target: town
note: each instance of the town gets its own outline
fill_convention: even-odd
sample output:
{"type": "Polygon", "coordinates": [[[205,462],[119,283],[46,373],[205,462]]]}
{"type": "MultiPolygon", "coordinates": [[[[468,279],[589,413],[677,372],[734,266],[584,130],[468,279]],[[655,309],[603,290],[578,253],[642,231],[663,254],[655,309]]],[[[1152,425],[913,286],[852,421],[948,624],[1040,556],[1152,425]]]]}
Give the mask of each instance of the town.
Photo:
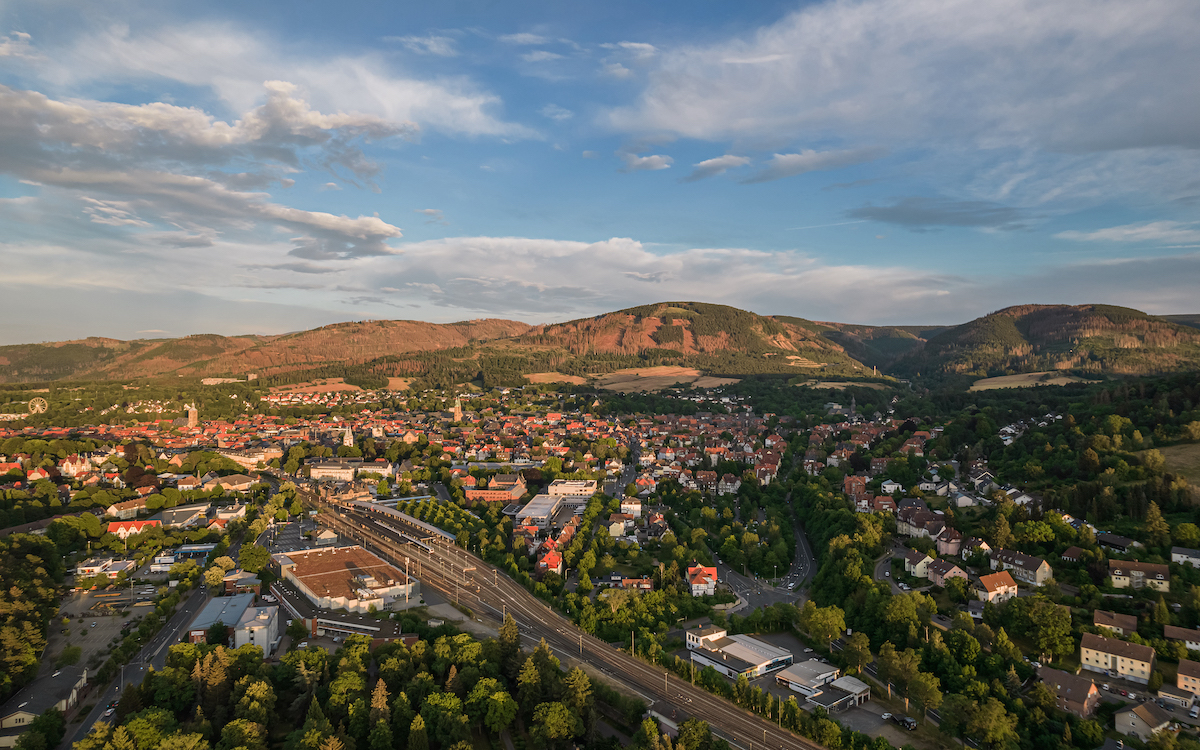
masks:
{"type": "MultiPolygon", "coordinates": [[[[69,589],[59,602],[51,589],[40,606],[58,610],[48,634],[8,658],[15,673],[34,675],[0,709],[9,746],[56,715],[69,740],[86,740],[95,722],[131,714],[127,678],[177,668],[182,644],[240,651],[250,645],[270,664],[321,648],[335,656],[352,643],[407,648],[449,632],[504,638],[508,615],[489,620],[460,602],[478,568],[440,559],[438,550],[461,549],[511,578],[590,635],[828,748],[864,735],[870,742],[937,747],[951,737],[997,748],[1044,731],[1093,749],[1114,738],[1171,748],[1200,726],[1200,537],[1187,485],[1165,473],[1160,459],[1118,450],[1171,434],[1093,409],[1091,417],[1038,407],[1002,425],[978,411],[915,419],[904,392],[873,400],[870,414],[861,414],[854,397],[786,414],[756,411],[753,391],[727,387],[690,402],[725,404],[719,412],[604,415],[551,390],[425,394],[438,411],[385,408],[365,398],[352,414],[285,417],[249,411],[236,419],[206,419],[192,406],[180,418],[67,428],[2,428],[0,442],[5,539],[15,545],[52,545],[61,552],[69,589]],[[1054,452],[1069,454],[1072,477],[1100,477],[1089,497],[1055,482],[1029,480],[1054,468],[1054,452]],[[1119,485],[1136,520],[1111,509],[1119,485]],[[996,445],[990,462],[979,446],[996,445]]],[[[616,718],[637,695],[616,679],[587,731],[618,738],[642,731],[642,717],[675,737],[695,714],[665,695],[643,704],[634,720],[616,718]]],[[[714,736],[736,743],[716,722],[714,736]]]]}

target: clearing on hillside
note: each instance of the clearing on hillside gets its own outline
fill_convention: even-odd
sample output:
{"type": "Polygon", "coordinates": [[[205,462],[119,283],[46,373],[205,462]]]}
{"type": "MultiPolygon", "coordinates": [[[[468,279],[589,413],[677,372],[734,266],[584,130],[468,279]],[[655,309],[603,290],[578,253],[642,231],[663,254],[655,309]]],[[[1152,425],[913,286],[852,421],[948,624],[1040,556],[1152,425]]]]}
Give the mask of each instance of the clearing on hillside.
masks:
{"type": "Polygon", "coordinates": [[[818,389],[824,389],[843,390],[849,387],[859,387],[880,390],[886,390],[889,386],[880,383],[868,382],[821,381],[815,380],[809,380],[795,385],[811,387],[818,389]]]}
{"type": "Polygon", "coordinates": [[[621,370],[602,376],[598,383],[599,387],[609,390],[624,392],[635,391],[639,392],[660,390],[678,383],[694,384],[698,387],[709,388],[739,382],[739,379],[703,376],[698,369],[676,366],[659,366],[655,367],[621,370]]]}
{"type": "Polygon", "coordinates": [[[273,393],[324,393],[344,391],[362,391],[361,387],[345,383],[342,378],[330,378],[313,383],[309,382],[273,387],[269,390],[273,393]]]}
{"type": "Polygon", "coordinates": [[[970,387],[969,391],[979,391],[1006,388],[1020,388],[1047,385],[1063,385],[1071,383],[1090,382],[1086,379],[1050,371],[1045,371],[1002,376],[982,379],[977,381],[970,387]]]}
{"type": "Polygon", "coordinates": [[[1193,485],[1200,485],[1200,443],[1193,443],[1171,446],[1159,449],[1165,460],[1167,469],[1174,473],[1185,476],[1193,485]]]}
{"type": "Polygon", "coordinates": [[[556,372],[545,372],[541,373],[527,374],[523,376],[532,383],[537,384],[552,383],[556,383],[560,382],[581,385],[587,382],[585,378],[556,372]]]}
{"type": "Polygon", "coordinates": [[[393,377],[389,376],[388,381],[387,390],[397,391],[408,390],[414,378],[398,377],[393,377]]]}

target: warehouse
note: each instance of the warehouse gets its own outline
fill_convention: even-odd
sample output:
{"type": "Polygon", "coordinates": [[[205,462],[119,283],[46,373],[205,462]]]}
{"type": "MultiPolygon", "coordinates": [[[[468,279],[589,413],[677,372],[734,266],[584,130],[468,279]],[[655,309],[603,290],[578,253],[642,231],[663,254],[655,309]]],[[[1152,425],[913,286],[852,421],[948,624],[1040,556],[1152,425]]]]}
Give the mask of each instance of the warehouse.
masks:
{"type": "Polygon", "coordinates": [[[330,610],[344,609],[349,612],[367,614],[373,611],[389,611],[420,603],[419,582],[360,546],[353,546],[297,551],[273,555],[273,563],[278,565],[281,577],[292,584],[317,607],[330,610]]]}
{"type": "Polygon", "coordinates": [[[692,661],[701,668],[710,666],[728,677],[735,678],[742,674],[752,679],[792,664],[793,656],[790,652],[746,635],[728,636],[725,629],[713,626],[687,631],[686,638],[692,661]]]}

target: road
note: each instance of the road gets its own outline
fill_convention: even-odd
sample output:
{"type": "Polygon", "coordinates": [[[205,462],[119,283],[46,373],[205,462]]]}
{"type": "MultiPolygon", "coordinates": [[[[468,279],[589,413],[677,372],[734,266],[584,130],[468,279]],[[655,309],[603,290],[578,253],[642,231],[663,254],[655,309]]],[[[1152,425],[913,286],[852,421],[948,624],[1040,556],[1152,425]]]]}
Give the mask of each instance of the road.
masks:
{"type": "Polygon", "coordinates": [[[156,671],[164,668],[167,655],[167,646],[179,642],[182,632],[208,600],[208,596],[198,588],[190,593],[180,604],[174,616],[160,629],[159,633],[134,656],[130,663],[124,666],[121,673],[108,685],[96,691],[88,700],[96,700],[95,708],[85,717],[81,726],[73,735],[67,735],[59,747],[64,750],[90,732],[95,722],[101,719],[109,704],[120,699],[122,684],[139,683],[145,675],[145,665],[149,663],[156,671]]]}
{"type": "MultiPolygon", "coordinates": [[[[95,708],[85,717],[81,726],[73,735],[68,734],[60,745],[60,750],[65,750],[88,733],[96,721],[102,717],[109,704],[119,699],[121,695],[121,686],[127,683],[140,683],[145,675],[145,666],[150,665],[157,671],[164,669],[169,646],[181,641],[182,633],[210,598],[202,585],[190,593],[180,604],[172,617],[147,644],[142,647],[122,669],[121,673],[108,685],[91,694],[96,703],[95,708]]],[[[227,554],[236,561],[240,552],[241,541],[231,546],[227,554]]]]}
{"type": "Polygon", "coordinates": [[[667,706],[706,719],[716,734],[748,750],[749,743],[763,747],[805,750],[820,750],[820,745],[782,729],[769,722],[666,672],[611,646],[580,630],[514,581],[473,555],[457,547],[433,541],[427,553],[414,545],[400,545],[387,530],[378,526],[368,513],[346,512],[338,516],[328,504],[321,504],[325,518],[334,530],[359,539],[396,563],[405,556],[422,559],[424,571],[421,582],[449,596],[459,597],[461,602],[478,613],[489,614],[499,621],[505,612],[513,615],[525,635],[534,640],[544,639],[557,652],[571,655],[634,689],[647,698],[664,702],[667,706]]]}

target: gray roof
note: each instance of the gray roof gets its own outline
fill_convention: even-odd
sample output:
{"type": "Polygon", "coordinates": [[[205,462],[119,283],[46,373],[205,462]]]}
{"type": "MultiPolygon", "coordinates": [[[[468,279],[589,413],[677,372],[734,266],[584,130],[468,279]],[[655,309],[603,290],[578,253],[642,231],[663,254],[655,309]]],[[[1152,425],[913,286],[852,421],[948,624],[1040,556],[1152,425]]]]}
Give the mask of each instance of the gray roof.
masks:
{"type": "Polygon", "coordinates": [[[82,665],[71,665],[62,668],[58,677],[45,676],[32,682],[7,701],[0,709],[0,719],[22,711],[37,715],[54,706],[61,700],[69,696],[72,689],[83,677],[86,671],[82,665]]]}
{"type": "Polygon", "coordinates": [[[255,595],[250,593],[213,598],[200,612],[189,626],[189,630],[206,630],[214,624],[220,622],[231,628],[235,626],[246,609],[254,603],[255,595]]]}

